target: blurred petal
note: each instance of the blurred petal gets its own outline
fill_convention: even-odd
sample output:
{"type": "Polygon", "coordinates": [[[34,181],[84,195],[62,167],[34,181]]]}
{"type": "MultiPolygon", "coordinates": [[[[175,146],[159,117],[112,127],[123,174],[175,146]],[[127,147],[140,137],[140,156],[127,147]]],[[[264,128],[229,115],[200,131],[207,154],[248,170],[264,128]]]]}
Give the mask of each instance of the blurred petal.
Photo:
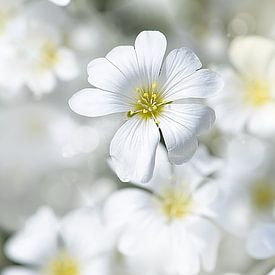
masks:
{"type": "Polygon", "coordinates": [[[58,62],[55,68],[56,73],[60,79],[65,80],[70,80],[74,78],[78,75],[79,71],[78,64],[77,64],[75,55],[72,50],[70,50],[66,48],[61,48],[58,53],[58,62]]]}
{"type": "Polygon", "coordinates": [[[93,117],[102,116],[115,113],[126,112],[132,107],[122,100],[124,98],[117,94],[97,89],[88,88],[80,91],[73,95],[69,101],[70,108],[75,112],[79,114],[84,116],[93,117]]]}
{"type": "Polygon", "coordinates": [[[265,224],[260,226],[259,226],[251,232],[251,233],[248,238],[247,246],[247,250],[249,254],[253,257],[257,259],[264,259],[275,256],[275,224],[265,224]]]}
{"type": "Polygon", "coordinates": [[[56,84],[56,80],[52,72],[48,71],[46,71],[44,72],[34,73],[31,78],[30,80],[29,78],[27,85],[32,92],[39,97],[40,96],[45,93],[49,93],[50,92],[54,89],[56,84]]]}
{"type": "Polygon", "coordinates": [[[74,211],[65,216],[61,224],[61,235],[64,242],[69,251],[82,258],[88,258],[110,250],[114,245],[114,241],[112,237],[111,232],[103,225],[101,217],[100,212],[94,209],[88,209],[84,208],[79,210],[74,211]],[[94,244],[92,245],[86,245],[88,244],[94,244]]]}
{"type": "Polygon", "coordinates": [[[264,137],[269,137],[275,134],[275,125],[274,121],[275,113],[275,104],[270,104],[260,108],[253,113],[248,121],[247,127],[250,132],[257,135],[257,136],[264,137]]]}
{"type": "Polygon", "coordinates": [[[123,181],[131,181],[143,183],[148,182],[152,176],[155,163],[155,156],[158,143],[160,138],[158,129],[153,119],[143,120],[137,117],[133,117],[122,125],[115,135],[110,146],[110,155],[116,172],[119,178],[123,181]]]}
{"type": "Polygon", "coordinates": [[[37,275],[40,273],[29,269],[20,267],[15,267],[16,266],[12,267],[9,267],[5,269],[1,272],[1,275],[37,275]]]}
{"type": "Polygon", "coordinates": [[[230,46],[229,52],[231,61],[234,66],[243,74],[249,77],[265,77],[268,69],[268,65],[272,57],[275,53],[275,45],[273,40],[268,39],[257,36],[246,36],[242,37],[238,37],[234,39],[230,46]]]}
{"type": "Polygon", "coordinates": [[[39,209],[37,213],[28,220],[24,228],[12,237],[7,243],[5,248],[5,252],[8,257],[14,261],[20,263],[27,264],[38,265],[49,259],[57,250],[58,226],[58,222],[54,214],[51,209],[45,207],[39,209]]]}
{"type": "Polygon", "coordinates": [[[104,217],[108,225],[109,225],[113,228],[118,228],[132,221],[137,219],[139,215],[138,213],[141,213],[150,209],[150,205],[152,202],[152,195],[148,192],[134,188],[126,188],[115,192],[108,198],[104,207],[104,217]],[[127,207],[124,206],[127,205],[127,207]]]}

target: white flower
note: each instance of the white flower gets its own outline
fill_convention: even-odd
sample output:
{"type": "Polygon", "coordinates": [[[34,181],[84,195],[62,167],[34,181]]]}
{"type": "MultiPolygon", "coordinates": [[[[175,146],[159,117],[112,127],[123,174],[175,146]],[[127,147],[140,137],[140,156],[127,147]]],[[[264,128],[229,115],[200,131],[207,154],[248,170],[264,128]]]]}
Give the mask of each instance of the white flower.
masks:
{"type": "Polygon", "coordinates": [[[73,212],[59,221],[50,208],[41,208],[35,215],[28,220],[24,228],[13,236],[7,243],[5,250],[6,255],[15,262],[25,265],[27,267],[11,267],[6,269],[2,274],[9,275],[29,274],[37,275],[41,274],[52,275],[76,275],[105,274],[106,264],[102,253],[107,252],[112,244],[112,237],[100,222],[97,211],[84,209],[73,212]]]}
{"type": "Polygon", "coordinates": [[[250,234],[248,238],[247,246],[247,250],[249,254],[253,257],[257,259],[264,259],[269,258],[275,256],[275,225],[274,223],[272,224],[262,224],[256,227],[250,234]]]}
{"type": "Polygon", "coordinates": [[[220,187],[223,191],[220,197],[220,201],[217,205],[220,216],[219,220],[225,229],[231,233],[246,240],[249,233],[255,226],[258,222],[272,222],[275,211],[274,160],[274,150],[273,145],[262,141],[254,137],[243,135],[231,140],[227,146],[227,151],[225,155],[224,167],[220,170],[220,174],[216,180],[220,187]]]}
{"type": "Polygon", "coordinates": [[[56,86],[56,78],[65,81],[71,80],[78,75],[78,67],[74,52],[70,49],[62,45],[60,40],[61,34],[49,26],[33,20],[28,20],[23,17],[17,20],[10,32],[7,44],[4,49],[5,51],[5,57],[1,64],[5,69],[0,77],[1,84],[6,87],[19,88],[26,85],[37,97],[39,97],[46,93],[50,93],[56,86]],[[11,77],[15,80],[11,83],[8,81],[11,77]]]}
{"type": "Polygon", "coordinates": [[[70,4],[71,0],[48,0],[51,2],[59,6],[65,6],[69,4],[70,4]]]}
{"type": "Polygon", "coordinates": [[[214,269],[216,258],[217,248],[219,241],[219,233],[216,228],[208,219],[215,216],[210,207],[216,196],[216,189],[214,183],[206,179],[204,174],[199,171],[198,166],[189,164],[175,167],[175,175],[171,174],[170,166],[163,148],[159,147],[157,154],[157,165],[155,175],[149,183],[147,191],[135,188],[128,188],[115,192],[107,201],[104,209],[104,213],[107,224],[112,228],[121,232],[121,237],[119,241],[119,248],[121,252],[127,255],[143,255],[143,257],[150,259],[152,265],[156,263],[158,269],[169,274],[197,274],[202,266],[205,270],[210,271],[214,269]]]}
{"type": "Polygon", "coordinates": [[[275,61],[275,41],[255,36],[248,36],[246,37],[239,37],[233,40],[229,50],[229,54],[230,60],[235,70],[229,69],[224,69],[223,74],[225,81],[225,88],[223,93],[219,96],[213,98],[213,105],[216,111],[218,124],[223,130],[236,133],[247,130],[251,133],[263,136],[270,136],[274,134],[275,130],[274,118],[275,112],[275,94],[274,83],[275,61]]]}
{"type": "Polygon", "coordinates": [[[173,50],[167,57],[162,66],[163,59],[166,49],[166,38],[162,33],[155,31],[144,31],[139,34],[135,42],[135,46],[124,46],[116,47],[103,58],[94,59],[88,66],[89,81],[95,88],[82,89],[70,99],[69,103],[72,110],[82,115],[94,117],[117,113],[126,113],[128,119],[115,134],[110,146],[110,153],[116,172],[122,181],[148,182],[152,176],[155,162],[155,154],[160,138],[159,129],[162,132],[170,161],[176,164],[181,164],[191,158],[198,146],[196,136],[211,127],[215,118],[213,110],[203,105],[198,99],[209,97],[222,88],[222,82],[219,76],[215,73],[205,69],[199,70],[202,66],[198,58],[191,50],[184,48],[173,50]],[[198,100],[189,101],[190,98],[198,100]]]}

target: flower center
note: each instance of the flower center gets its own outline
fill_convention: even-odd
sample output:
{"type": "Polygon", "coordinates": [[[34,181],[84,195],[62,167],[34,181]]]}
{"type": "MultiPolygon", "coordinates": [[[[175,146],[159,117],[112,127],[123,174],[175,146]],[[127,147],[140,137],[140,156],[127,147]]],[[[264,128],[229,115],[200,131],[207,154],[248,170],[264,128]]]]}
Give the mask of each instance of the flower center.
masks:
{"type": "Polygon", "coordinates": [[[133,104],[133,110],[129,111],[127,114],[128,117],[131,117],[135,115],[139,115],[139,117],[146,120],[147,119],[153,119],[158,126],[159,123],[158,118],[163,111],[166,104],[170,104],[171,102],[170,100],[169,102],[165,100],[163,95],[161,94],[157,88],[157,84],[154,82],[152,85],[147,88],[137,88],[136,91],[137,93],[136,100],[133,104]]]}
{"type": "Polygon", "coordinates": [[[272,184],[269,184],[265,182],[258,182],[253,186],[251,196],[253,205],[259,210],[267,210],[272,208],[275,202],[275,190],[272,184]]]}
{"type": "Polygon", "coordinates": [[[268,84],[266,82],[257,80],[247,81],[246,96],[245,94],[246,101],[254,106],[261,106],[268,103],[268,102],[272,101],[272,98],[270,88],[268,84]]]}
{"type": "Polygon", "coordinates": [[[55,259],[50,262],[46,269],[45,275],[80,275],[80,269],[78,264],[76,260],[65,252],[61,252],[55,259]]]}
{"type": "Polygon", "coordinates": [[[193,203],[192,199],[188,193],[183,190],[179,189],[172,189],[172,188],[165,191],[162,198],[161,204],[164,215],[170,220],[181,218],[187,215],[191,212],[193,203]]]}
{"type": "Polygon", "coordinates": [[[58,54],[56,48],[53,43],[52,43],[48,41],[43,44],[41,51],[41,68],[47,69],[49,68],[53,68],[56,64],[58,61],[58,54]]]}

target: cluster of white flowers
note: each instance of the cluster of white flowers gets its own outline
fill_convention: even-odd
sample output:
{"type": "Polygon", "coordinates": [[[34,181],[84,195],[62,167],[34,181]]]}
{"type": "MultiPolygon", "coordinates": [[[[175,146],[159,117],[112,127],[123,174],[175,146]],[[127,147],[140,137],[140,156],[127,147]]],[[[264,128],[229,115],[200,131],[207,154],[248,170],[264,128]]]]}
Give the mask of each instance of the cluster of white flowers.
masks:
{"type": "MultiPolygon", "coordinates": [[[[64,0],[0,0],[0,271],[2,275],[146,275],[275,275],[275,42],[269,29],[265,35],[252,35],[253,19],[249,1],[243,1],[243,5],[233,1],[229,4],[203,4],[196,0],[191,4],[186,1],[136,1],[116,0],[112,1],[64,0]],[[200,14],[207,5],[209,15],[218,11],[228,17],[207,26],[200,14]],[[150,26],[144,13],[150,14],[150,20],[160,20],[159,28],[167,31],[161,32],[150,26]],[[147,28],[139,33],[135,20],[147,28]],[[246,7],[247,14],[237,14],[236,10],[246,7]],[[86,65],[90,87],[82,89],[87,83],[85,69],[86,65]],[[200,24],[187,32],[190,25],[201,20],[200,24]],[[227,34],[220,26],[221,21],[228,27],[227,34]],[[203,63],[199,58],[191,48],[195,48],[203,63]]],[[[263,33],[259,25],[258,32],[263,33]]]]}

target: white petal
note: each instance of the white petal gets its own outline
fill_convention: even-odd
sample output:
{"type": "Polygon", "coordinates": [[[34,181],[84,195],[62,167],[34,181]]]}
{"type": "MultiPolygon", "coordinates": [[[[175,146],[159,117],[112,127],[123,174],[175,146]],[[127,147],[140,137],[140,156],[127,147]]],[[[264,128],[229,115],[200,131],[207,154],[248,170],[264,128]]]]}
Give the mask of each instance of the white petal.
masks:
{"type": "Polygon", "coordinates": [[[79,74],[79,68],[76,59],[75,55],[72,50],[65,48],[61,48],[58,53],[58,62],[55,68],[55,71],[59,78],[66,81],[73,79],[79,74]]]}
{"type": "Polygon", "coordinates": [[[243,74],[249,77],[265,77],[268,67],[270,61],[275,52],[275,46],[274,41],[265,38],[254,36],[247,36],[245,37],[238,37],[234,39],[230,46],[229,52],[231,61],[234,66],[243,74]]]}
{"type": "Polygon", "coordinates": [[[110,92],[97,89],[92,89],[87,88],[80,91],[73,95],[69,101],[69,105],[72,110],[80,115],[92,117],[102,116],[114,113],[126,112],[130,110],[131,106],[128,105],[119,94],[112,93],[110,92]]]}
{"type": "Polygon", "coordinates": [[[15,236],[10,239],[7,243],[5,250],[6,255],[11,259],[19,263],[30,264],[38,264],[38,265],[42,263],[57,251],[58,223],[57,219],[51,209],[45,207],[40,209],[39,209],[37,213],[28,220],[23,230],[18,232],[15,236]]]}
{"type": "Polygon", "coordinates": [[[192,164],[195,168],[197,170],[203,175],[207,176],[218,171],[218,170],[222,168],[223,163],[222,159],[210,155],[207,149],[207,147],[202,144],[201,144],[198,149],[191,161],[192,164]]]}
{"type": "Polygon", "coordinates": [[[148,192],[139,189],[133,188],[126,188],[115,192],[108,198],[104,207],[104,217],[108,225],[113,228],[118,228],[125,225],[129,223],[137,218],[139,212],[146,211],[150,209],[150,205],[152,201],[152,195],[148,192]]]}
{"type": "Polygon", "coordinates": [[[203,211],[203,209],[213,203],[216,198],[218,194],[218,187],[216,183],[211,181],[207,181],[207,182],[202,185],[204,186],[202,186],[195,191],[193,196],[195,204],[198,206],[198,212],[203,211]]]}
{"type": "Polygon", "coordinates": [[[251,117],[248,121],[247,127],[250,133],[256,134],[257,136],[264,137],[271,137],[274,135],[275,131],[275,125],[274,121],[275,113],[275,104],[269,104],[267,105],[262,107],[257,110],[254,110],[254,112],[251,117]]]}
{"type": "Polygon", "coordinates": [[[115,93],[125,98],[125,100],[132,101],[132,97],[135,91],[135,87],[119,69],[106,58],[98,58],[91,61],[88,65],[88,76],[89,74],[88,80],[90,84],[100,89],[115,93]]]}
{"type": "Polygon", "coordinates": [[[29,269],[24,268],[20,267],[17,267],[13,266],[15,267],[11,267],[4,269],[1,273],[1,275],[37,275],[40,273],[31,270],[29,269]]]}
{"type": "Polygon", "coordinates": [[[249,254],[253,257],[257,259],[265,259],[270,257],[275,256],[275,224],[265,224],[258,227],[252,231],[248,238],[247,246],[247,250],[249,254]]]}
{"type": "Polygon", "coordinates": [[[61,6],[65,6],[69,4],[71,0],[48,0],[55,4],[61,6]]]}
{"type": "Polygon", "coordinates": [[[207,129],[211,127],[215,118],[214,112],[208,107],[198,104],[172,104],[168,106],[165,112],[159,119],[160,123],[159,126],[162,132],[168,152],[168,154],[170,161],[176,164],[181,164],[191,158],[195,152],[198,146],[196,136],[207,129]]]}
{"type": "Polygon", "coordinates": [[[83,259],[94,256],[107,251],[110,251],[114,245],[114,240],[110,231],[103,225],[100,213],[95,209],[84,208],[84,209],[77,210],[70,213],[62,220],[61,227],[61,231],[60,229],[62,239],[64,242],[67,249],[72,253],[78,257],[83,259]]]}
{"type": "Polygon", "coordinates": [[[27,85],[32,92],[37,96],[39,97],[44,94],[49,93],[54,89],[56,84],[56,80],[52,72],[48,71],[43,72],[37,73],[32,74],[30,79],[28,81],[27,85]]]}
{"type": "Polygon", "coordinates": [[[117,67],[129,82],[132,83],[133,87],[137,86],[138,88],[141,83],[141,79],[140,78],[137,57],[135,50],[133,46],[118,46],[113,49],[106,55],[106,59],[108,59],[113,65],[117,67]]]}
{"type": "Polygon", "coordinates": [[[275,275],[275,267],[271,272],[266,275],[275,275]]]}
{"type": "Polygon", "coordinates": [[[160,138],[158,129],[154,121],[150,119],[146,120],[142,120],[137,117],[133,117],[121,126],[120,128],[116,133],[110,145],[110,155],[116,172],[119,178],[123,181],[132,181],[142,183],[148,182],[152,176],[155,164],[155,156],[158,143],[160,138]]]}
{"type": "Polygon", "coordinates": [[[197,71],[185,78],[181,79],[181,81],[177,80],[177,81],[172,80],[167,86],[167,88],[164,92],[165,98],[168,101],[172,101],[189,98],[207,98],[213,96],[223,88],[223,81],[221,77],[216,73],[210,70],[206,69],[202,69],[197,71]]]}
{"type": "Polygon", "coordinates": [[[137,56],[139,67],[140,73],[142,77],[147,83],[144,84],[150,84],[155,81],[156,81],[159,75],[164,55],[166,50],[167,42],[165,36],[161,32],[155,31],[142,31],[137,37],[135,43],[135,49],[137,56]]]}
{"type": "Polygon", "coordinates": [[[195,72],[196,70],[200,69],[202,65],[200,61],[193,51],[187,48],[183,47],[184,48],[176,49],[170,52],[165,61],[162,67],[161,74],[161,80],[164,81],[162,88],[168,90],[173,86],[179,82],[184,78],[195,72]]]}

